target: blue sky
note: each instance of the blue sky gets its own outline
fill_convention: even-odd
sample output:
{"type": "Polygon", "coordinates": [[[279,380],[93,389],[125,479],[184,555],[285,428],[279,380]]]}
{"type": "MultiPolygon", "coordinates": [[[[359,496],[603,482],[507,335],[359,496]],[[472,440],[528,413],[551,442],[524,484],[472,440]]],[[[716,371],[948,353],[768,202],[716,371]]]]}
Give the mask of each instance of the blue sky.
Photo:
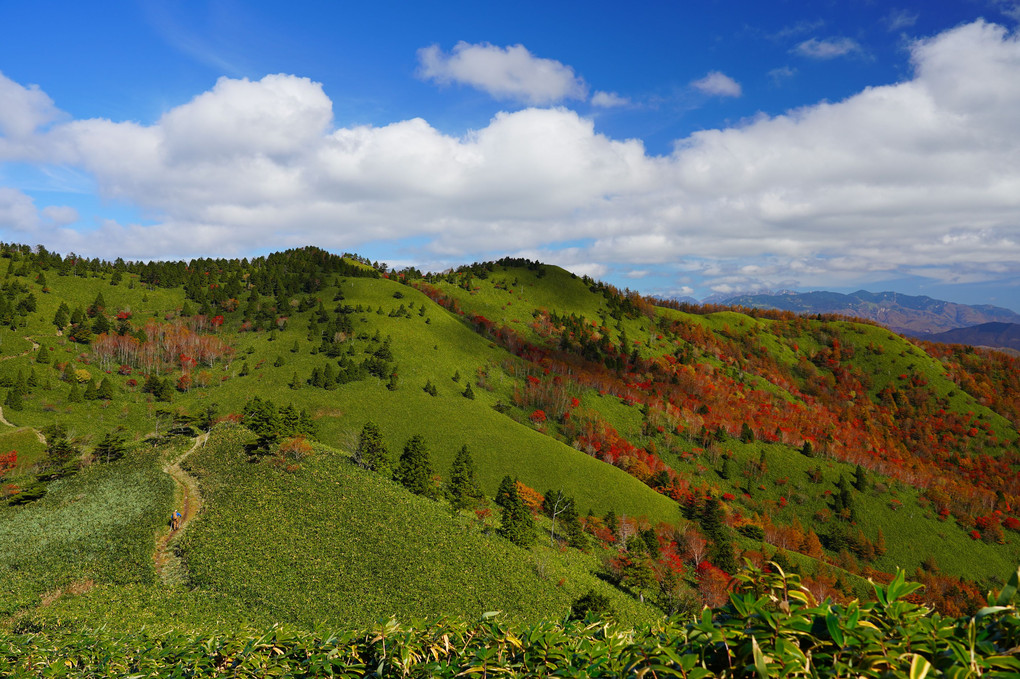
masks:
{"type": "Polygon", "coordinates": [[[358,252],[378,261],[436,269],[506,255],[537,258],[647,293],[697,297],[760,289],[886,290],[1020,308],[1020,3],[999,0],[893,3],[837,2],[564,3],[108,2],[101,7],[74,1],[0,4],[0,239],[96,256],[138,259],[249,255],[305,244],[358,252]]]}

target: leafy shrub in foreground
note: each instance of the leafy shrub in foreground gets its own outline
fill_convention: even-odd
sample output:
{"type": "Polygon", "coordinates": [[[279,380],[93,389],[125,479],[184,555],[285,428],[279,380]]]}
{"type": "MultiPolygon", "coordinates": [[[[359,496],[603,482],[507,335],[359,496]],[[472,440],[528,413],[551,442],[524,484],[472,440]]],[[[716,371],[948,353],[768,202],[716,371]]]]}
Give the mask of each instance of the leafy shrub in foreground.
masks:
{"type": "Polygon", "coordinates": [[[405,626],[392,619],[369,630],[334,633],[297,631],[276,627],[258,637],[230,634],[149,636],[143,633],[119,636],[96,632],[0,635],[0,675],[31,676],[57,668],[64,677],[114,676],[326,676],[348,677],[555,676],[757,677],[782,676],[845,677],[1016,677],[1020,664],[1014,650],[1020,641],[1020,619],[1016,610],[1018,574],[975,617],[944,618],[904,599],[919,587],[898,574],[887,587],[875,586],[877,602],[840,604],[815,602],[796,576],[750,570],[739,576],[728,604],[687,621],[675,619],[633,629],[588,618],[582,621],[545,622],[525,628],[503,625],[493,613],[474,623],[446,620],[426,626],[405,626]]]}

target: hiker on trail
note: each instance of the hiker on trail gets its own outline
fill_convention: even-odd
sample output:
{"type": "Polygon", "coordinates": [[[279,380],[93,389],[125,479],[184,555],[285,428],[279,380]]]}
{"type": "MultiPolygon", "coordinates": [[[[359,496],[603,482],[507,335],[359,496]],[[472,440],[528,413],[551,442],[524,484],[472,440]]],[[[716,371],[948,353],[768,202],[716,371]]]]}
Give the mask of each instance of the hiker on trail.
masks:
{"type": "Polygon", "coordinates": [[[181,515],[178,511],[174,511],[171,518],[171,531],[177,531],[180,527],[181,519],[181,515]]]}

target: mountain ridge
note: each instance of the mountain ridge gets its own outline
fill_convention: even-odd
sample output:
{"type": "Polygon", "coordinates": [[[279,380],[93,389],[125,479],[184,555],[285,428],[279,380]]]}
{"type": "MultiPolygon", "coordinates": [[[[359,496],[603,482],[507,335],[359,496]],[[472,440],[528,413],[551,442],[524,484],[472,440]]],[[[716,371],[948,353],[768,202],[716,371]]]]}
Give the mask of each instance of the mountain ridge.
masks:
{"type": "Polygon", "coordinates": [[[877,322],[897,332],[920,336],[930,335],[949,330],[992,322],[1020,323],[1020,314],[1006,308],[987,304],[973,305],[950,302],[925,296],[907,295],[891,291],[876,293],[862,290],[847,294],[828,291],[763,293],[729,296],[716,303],[751,308],[769,308],[805,314],[834,314],[857,317],[877,322]]]}

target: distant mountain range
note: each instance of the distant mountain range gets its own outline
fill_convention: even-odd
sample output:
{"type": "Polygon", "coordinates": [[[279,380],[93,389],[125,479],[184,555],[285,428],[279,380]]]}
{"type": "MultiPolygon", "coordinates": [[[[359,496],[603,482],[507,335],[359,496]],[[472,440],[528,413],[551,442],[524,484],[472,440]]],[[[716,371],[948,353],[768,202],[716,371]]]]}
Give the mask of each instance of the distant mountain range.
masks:
{"type": "Polygon", "coordinates": [[[1020,324],[1016,323],[989,322],[975,326],[954,329],[925,337],[933,342],[952,343],[1001,348],[1012,350],[1012,353],[1020,352],[1020,324]]]}
{"type": "Polygon", "coordinates": [[[991,305],[968,305],[939,300],[924,296],[914,296],[891,292],[872,293],[860,290],[850,294],[822,291],[800,293],[783,291],[775,294],[748,294],[729,297],[717,302],[729,305],[738,305],[750,308],[767,308],[785,310],[801,313],[829,313],[860,317],[878,322],[899,333],[934,339],[931,335],[984,324],[1020,324],[1020,315],[1008,309],[991,305]]]}

